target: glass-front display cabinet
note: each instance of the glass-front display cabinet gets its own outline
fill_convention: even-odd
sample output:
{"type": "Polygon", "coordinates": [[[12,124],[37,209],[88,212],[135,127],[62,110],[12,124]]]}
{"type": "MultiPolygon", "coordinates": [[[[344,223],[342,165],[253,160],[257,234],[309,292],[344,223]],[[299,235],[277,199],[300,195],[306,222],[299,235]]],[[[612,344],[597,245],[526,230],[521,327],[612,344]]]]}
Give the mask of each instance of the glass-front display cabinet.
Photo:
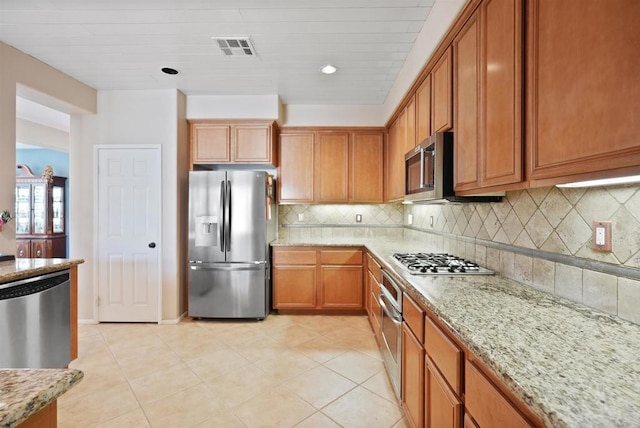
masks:
{"type": "Polygon", "coordinates": [[[45,170],[41,176],[35,176],[27,165],[17,165],[19,173],[16,177],[16,258],[66,258],[65,205],[65,191],[66,177],[52,176],[52,170],[45,170]]]}

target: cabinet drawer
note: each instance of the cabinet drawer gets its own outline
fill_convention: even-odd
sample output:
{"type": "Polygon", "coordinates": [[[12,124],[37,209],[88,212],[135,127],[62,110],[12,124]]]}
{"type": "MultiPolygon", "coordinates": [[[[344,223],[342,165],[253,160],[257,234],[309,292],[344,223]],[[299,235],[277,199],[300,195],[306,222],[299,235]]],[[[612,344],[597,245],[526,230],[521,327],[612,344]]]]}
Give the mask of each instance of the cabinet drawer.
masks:
{"type": "Polygon", "coordinates": [[[369,254],[367,254],[367,262],[368,270],[372,273],[374,277],[378,282],[382,282],[382,277],[381,268],[380,266],[373,257],[369,254]]]}
{"type": "Polygon", "coordinates": [[[485,376],[473,363],[467,361],[465,368],[465,402],[467,410],[480,427],[504,426],[516,428],[532,426],[519,412],[485,376]]]}
{"type": "Polygon", "coordinates": [[[273,251],[273,265],[316,265],[316,250],[277,250],[277,249],[273,251]]]}
{"type": "Polygon", "coordinates": [[[424,337],[424,322],[425,312],[405,293],[403,293],[403,316],[405,321],[415,336],[420,342],[422,345],[424,337]]]}
{"type": "Polygon", "coordinates": [[[463,353],[461,349],[447,337],[437,325],[426,316],[425,321],[424,342],[426,351],[452,389],[456,394],[460,395],[462,390],[462,369],[463,353]]]}
{"type": "Polygon", "coordinates": [[[320,258],[321,264],[325,265],[329,264],[338,265],[362,265],[363,258],[361,250],[323,250],[320,254],[320,258]]]}

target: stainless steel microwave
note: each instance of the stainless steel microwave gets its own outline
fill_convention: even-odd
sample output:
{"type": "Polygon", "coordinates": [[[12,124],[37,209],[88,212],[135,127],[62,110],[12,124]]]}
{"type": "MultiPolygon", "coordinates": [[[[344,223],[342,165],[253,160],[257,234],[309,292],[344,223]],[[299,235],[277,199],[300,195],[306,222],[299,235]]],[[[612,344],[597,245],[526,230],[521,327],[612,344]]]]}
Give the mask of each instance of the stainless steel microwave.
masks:
{"type": "Polygon", "coordinates": [[[454,174],[453,147],[454,141],[452,131],[442,133],[436,133],[432,135],[405,155],[405,202],[422,203],[467,202],[500,202],[504,193],[479,196],[456,196],[454,192],[454,174]]]}

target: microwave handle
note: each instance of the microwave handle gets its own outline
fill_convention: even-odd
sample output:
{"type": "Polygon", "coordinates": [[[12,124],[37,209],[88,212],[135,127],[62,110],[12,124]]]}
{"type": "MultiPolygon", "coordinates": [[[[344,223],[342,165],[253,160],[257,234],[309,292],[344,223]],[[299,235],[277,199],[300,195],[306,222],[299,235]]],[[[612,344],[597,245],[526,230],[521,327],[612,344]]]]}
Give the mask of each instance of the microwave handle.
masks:
{"type": "Polygon", "coordinates": [[[425,158],[425,150],[421,148],[420,153],[420,181],[419,188],[422,189],[424,188],[426,183],[425,182],[424,166],[425,158]]]}

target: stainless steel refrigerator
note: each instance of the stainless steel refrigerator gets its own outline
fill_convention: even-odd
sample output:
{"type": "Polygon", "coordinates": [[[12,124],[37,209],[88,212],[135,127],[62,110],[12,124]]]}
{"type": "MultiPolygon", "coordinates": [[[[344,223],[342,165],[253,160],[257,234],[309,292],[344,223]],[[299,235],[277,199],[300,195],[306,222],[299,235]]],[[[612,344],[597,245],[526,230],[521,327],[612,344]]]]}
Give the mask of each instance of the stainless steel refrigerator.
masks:
{"type": "Polygon", "coordinates": [[[214,318],[248,318],[265,319],[268,313],[270,304],[270,282],[269,243],[276,238],[277,230],[276,207],[273,198],[273,178],[264,171],[191,171],[189,177],[189,291],[188,312],[191,317],[214,318]]]}

